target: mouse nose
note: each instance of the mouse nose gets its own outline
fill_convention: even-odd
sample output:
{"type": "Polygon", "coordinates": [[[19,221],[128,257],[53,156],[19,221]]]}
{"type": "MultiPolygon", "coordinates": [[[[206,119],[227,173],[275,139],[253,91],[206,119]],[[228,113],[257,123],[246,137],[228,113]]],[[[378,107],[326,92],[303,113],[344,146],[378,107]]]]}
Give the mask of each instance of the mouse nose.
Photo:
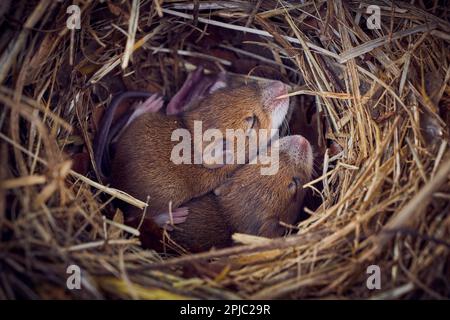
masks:
{"type": "Polygon", "coordinates": [[[312,149],[310,144],[307,139],[300,135],[294,135],[290,136],[285,136],[279,140],[280,151],[286,152],[295,163],[298,163],[305,160],[309,160],[312,156],[312,149]]]}
{"type": "Polygon", "coordinates": [[[273,109],[279,106],[283,105],[284,100],[289,101],[289,98],[277,98],[279,97],[288,94],[288,86],[280,81],[270,81],[262,87],[263,103],[273,109]]]}
{"type": "Polygon", "coordinates": [[[279,81],[271,81],[269,84],[274,96],[274,98],[284,95],[288,93],[288,89],[287,85],[279,81]]]}
{"type": "Polygon", "coordinates": [[[272,99],[276,99],[280,96],[285,95],[288,93],[288,86],[285,84],[279,81],[270,81],[264,86],[263,90],[267,92],[268,92],[272,99]]]}
{"type": "Polygon", "coordinates": [[[308,140],[302,136],[300,135],[296,135],[291,137],[291,146],[294,147],[298,148],[303,151],[307,151],[307,150],[310,146],[310,144],[308,140]]]}
{"type": "Polygon", "coordinates": [[[309,141],[304,137],[300,135],[292,135],[290,136],[286,136],[280,139],[279,142],[280,150],[283,151],[288,151],[290,150],[299,151],[303,153],[308,151],[311,147],[309,141]]]}
{"type": "Polygon", "coordinates": [[[312,174],[313,168],[313,158],[312,147],[307,139],[300,135],[294,135],[290,136],[286,136],[280,139],[276,142],[279,147],[279,151],[283,153],[288,155],[289,159],[289,164],[294,166],[300,169],[308,180],[310,179],[312,174]]]}

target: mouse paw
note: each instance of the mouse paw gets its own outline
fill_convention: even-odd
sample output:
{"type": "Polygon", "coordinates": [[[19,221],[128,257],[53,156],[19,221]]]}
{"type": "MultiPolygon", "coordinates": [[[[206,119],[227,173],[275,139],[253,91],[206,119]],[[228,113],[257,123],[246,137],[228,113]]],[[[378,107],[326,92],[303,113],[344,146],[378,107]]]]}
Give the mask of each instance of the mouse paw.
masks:
{"type": "Polygon", "coordinates": [[[187,207],[181,207],[172,211],[172,220],[170,214],[171,213],[161,213],[154,217],[154,221],[160,228],[164,228],[169,231],[173,231],[173,225],[182,223],[186,221],[189,212],[189,208],[187,207]]]}
{"type": "Polygon", "coordinates": [[[196,89],[202,82],[202,79],[204,79],[203,72],[203,66],[199,66],[195,71],[190,73],[180,89],[172,98],[167,105],[166,110],[166,115],[173,115],[178,114],[184,111],[188,105],[190,100],[189,96],[198,96],[199,94],[196,89]]]}
{"type": "Polygon", "coordinates": [[[151,112],[158,112],[163,106],[163,99],[160,95],[154,94],[137,107],[137,110],[143,110],[140,112],[144,113],[151,112]]]}
{"type": "Polygon", "coordinates": [[[154,113],[158,112],[163,106],[163,98],[157,94],[154,94],[142,103],[136,106],[135,109],[129,118],[125,126],[126,127],[134,120],[140,116],[144,114],[149,112],[154,113]]]}

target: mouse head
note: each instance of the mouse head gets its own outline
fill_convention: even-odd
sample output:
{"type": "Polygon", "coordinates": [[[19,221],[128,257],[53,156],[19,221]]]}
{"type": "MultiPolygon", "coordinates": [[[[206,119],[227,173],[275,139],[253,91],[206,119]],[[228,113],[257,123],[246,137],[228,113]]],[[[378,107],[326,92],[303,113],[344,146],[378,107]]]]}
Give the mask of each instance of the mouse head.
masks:
{"type": "Polygon", "coordinates": [[[268,237],[282,236],[286,230],[279,222],[292,224],[296,222],[305,194],[303,185],[311,179],[313,167],[313,158],[311,146],[305,138],[299,135],[295,135],[282,138],[274,143],[279,149],[279,167],[278,172],[272,175],[260,175],[260,164],[248,164],[238,170],[223,184],[214,190],[216,197],[227,222],[235,232],[245,233],[268,237]]]}
{"type": "MultiPolygon", "coordinates": [[[[275,99],[278,97],[287,93],[287,86],[279,81],[270,81],[264,84],[257,84],[253,83],[238,87],[220,87],[199,101],[196,107],[184,113],[183,118],[187,128],[191,133],[194,132],[194,121],[201,121],[203,134],[207,129],[216,129],[220,131],[222,135],[222,139],[211,139],[205,143],[205,147],[217,150],[215,157],[223,159],[226,154],[234,151],[227,149],[227,142],[237,142],[237,138],[232,138],[234,141],[226,141],[226,132],[230,129],[245,135],[247,149],[249,136],[259,133],[259,129],[266,129],[270,134],[270,129],[278,129],[285,117],[289,106],[289,98],[275,99]]],[[[205,166],[212,168],[219,167],[205,162],[205,166]]],[[[195,150],[201,152],[204,150],[195,150]]]]}

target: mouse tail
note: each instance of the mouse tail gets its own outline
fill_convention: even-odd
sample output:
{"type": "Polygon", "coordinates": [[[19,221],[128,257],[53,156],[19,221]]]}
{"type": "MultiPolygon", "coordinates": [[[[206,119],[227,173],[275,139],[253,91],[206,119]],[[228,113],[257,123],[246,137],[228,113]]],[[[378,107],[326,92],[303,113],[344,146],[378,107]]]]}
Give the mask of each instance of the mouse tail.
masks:
{"type": "MultiPolygon", "coordinates": [[[[101,120],[99,128],[95,136],[93,144],[94,150],[94,165],[101,179],[104,180],[108,175],[110,162],[109,149],[109,144],[113,137],[110,135],[117,133],[115,128],[111,133],[111,128],[115,114],[119,105],[126,99],[135,98],[148,98],[155,94],[152,93],[135,91],[129,91],[120,94],[113,97],[112,101],[101,120]]],[[[122,119],[120,122],[124,124],[128,122],[122,119]]]]}

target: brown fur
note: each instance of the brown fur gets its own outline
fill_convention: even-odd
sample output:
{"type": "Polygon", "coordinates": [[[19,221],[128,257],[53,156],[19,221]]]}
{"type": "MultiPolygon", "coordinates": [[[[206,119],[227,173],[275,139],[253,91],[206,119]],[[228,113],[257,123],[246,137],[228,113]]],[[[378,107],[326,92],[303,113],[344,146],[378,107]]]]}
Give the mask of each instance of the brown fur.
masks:
{"type": "MultiPolygon", "coordinates": [[[[189,207],[189,215],[186,221],[181,224],[177,225],[173,231],[169,232],[169,237],[178,244],[192,252],[198,252],[205,251],[213,247],[220,248],[232,245],[231,237],[232,233],[232,229],[227,223],[223,214],[219,208],[218,199],[211,193],[202,197],[192,200],[185,205],[189,207]]],[[[145,234],[144,238],[162,239],[156,234],[145,234]]]]}
{"type": "MultiPolygon", "coordinates": [[[[261,89],[255,85],[250,85],[239,88],[226,88],[213,93],[201,101],[197,107],[179,116],[168,116],[157,113],[148,113],[141,116],[131,123],[118,140],[115,157],[113,156],[111,182],[112,186],[124,191],[137,198],[144,201],[150,195],[149,208],[150,216],[167,210],[170,200],[174,209],[183,203],[210,191],[226,179],[228,175],[236,169],[238,165],[228,165],[215,169],[209,169],[200,164],[187,164],[175,165],[170,159],[171,152],[174,146],[180,142],[171,142],[171,134],[175,129],[186,127],[193,138],[193,120],[199,120],[203,121],[203,131],[209,128],[221,129],[225,137],[225,129],[247,129],[246,118],[256,114],[257,118],[254,129],[263,128],[269,129],[271,125],[271,114],[268,106],[263,105],[261,94],[261,89]]],[[[125,208],[125,212],[130,218],[140,213],[136,208],[125,208]]]]}
{"type": "MultiPolygon", "coordinates": [[[[215,247],[222,247],[231,245],[231,235],[236,232],[250,234],[272,238],[282,236],[287,230],[280,223],[294,224],[298,218],[305,194],[302,185],[310,180],[311,176],[312,163],[294,161],[287,150],[280,150],[279,171],[274,175],[260,175],[261,165],[245,165],[238,170],[223,184],[215,190],[216,196],[211,194],[184,204],[190,209],[188,219],[169,234],[172,240],[191,251],[203,251],[215,247]],[[296,188],[288,187],[294,178],[299,178],[299,183],[296,188]]],[[[301,152],[311,152],[310,148],[301,152]]]]}

